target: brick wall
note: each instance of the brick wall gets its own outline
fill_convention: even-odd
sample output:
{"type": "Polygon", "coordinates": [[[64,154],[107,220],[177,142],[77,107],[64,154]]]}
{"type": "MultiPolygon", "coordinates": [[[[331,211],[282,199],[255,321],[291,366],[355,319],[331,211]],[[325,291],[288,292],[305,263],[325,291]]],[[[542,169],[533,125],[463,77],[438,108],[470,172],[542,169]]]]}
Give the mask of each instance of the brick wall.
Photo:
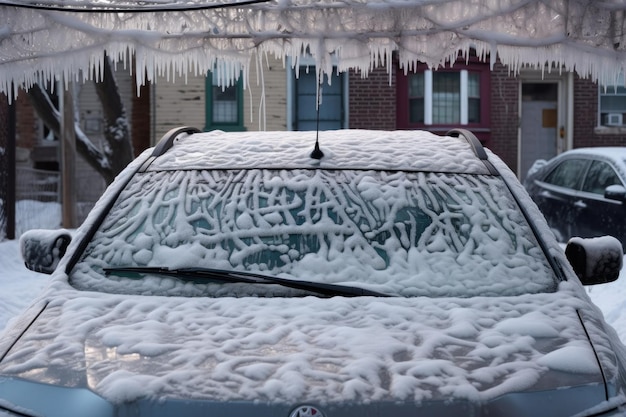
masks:
{"type": "Polygon", "coordinates": [[[584,79],[574,76],[574,120],[573,143],[574,148],[580,147],[598,145],[594,133],[594,129],[597,123],[598,88],[596,84],[584,79]]]}
{"type": "Polygon", "coordinates": [[[518,138],[519,110],[519,79],[510,75],[507,67],[496,63],[491,74],[491,137],[487,146],[505,162],[511,169],[515,170],[517,166],[518,138]]]}
{"type": "Polygon", "coordinates": [[[38,143],[38,139],[41,134],[39,131],[41,125],[35,111],[31,105],[26,91],[20,90],[17,98],[15,102],[16,118],[16,146],[31,150],[38,143]]]}
{"type": "Polygon", "coordinates": [[[573,144],[574,148],[594,146],[626,146],[626,129],[622,128],[607,128],[597,129],[598,119],[598,88],[597,84],[588,79],[582,79],[576,76],[574,83],[574,123],[573,144]]]}
{"type": "Polygon", "coordinates": [[[380,67],[370,71],[367,78],[362,78],[361,73],[354,71],[349,71],[349,128],[358,129],[391,130],[396,129],[396,92],[395,65],[391,78],[391,84],[389,74],[386,67],[380,67]]]}
{"type": "MultiPolygon", "coordinates": [[[[395,66],[389,85],[389,75],[385,67],[377,68],[369,73],[368,78],[362,78],[360,73],[353,71],[349,71],[350,128],[377,129],[396,130],[396,75],[397,67],[395,66]]],[[[518,148],[517,141],[519,117],[518,105],[519,89],[519,81],[517,77],[511,77],[507,68],[498,63],[492,72],[491,81],[491,130],[490,140],[486,145],[495,153],[502,158],[509,167],[515,170],[517,163],[517,154],[518,148]]]]}

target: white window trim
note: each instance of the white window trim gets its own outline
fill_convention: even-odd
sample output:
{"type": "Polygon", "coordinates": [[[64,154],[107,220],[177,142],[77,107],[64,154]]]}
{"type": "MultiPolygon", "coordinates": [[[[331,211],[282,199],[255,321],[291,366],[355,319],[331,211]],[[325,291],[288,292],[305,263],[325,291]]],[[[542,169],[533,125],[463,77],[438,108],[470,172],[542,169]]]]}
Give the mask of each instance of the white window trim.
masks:
{"type": "Polygon", "coordinates": [[[461,70],[460,77],[460,93],[461,97],[460,102],[460,123],[467,126],[469,117],[468,110],[469,112],[469,107],[468,103],[469,99],[468,72],[467,70],[461,70]]]}
{"type": "MultiPolygon", "coordinates": [[[[619,85],[624,85],[624,75],[620,73],[616,80],[614,84],[606,86],[602,85],[598,85],[597,117],[597,122],[596,133],[623,133],[626,129],[626,120],[623,121],[621,125],[604,125],[602,118],[602,97],[613,95],[607,92],[619,85]]],[[[621,96],[626,98],[626,95],[619,95],[621,96]]]]}
{"type": "Polygon", "coordinates": [[[433,75],[432,70],[428,70],[424,72],[424,125],[433,125],[433,75]]]}
{"type": "MultiPolygon", "coordinates": [[[[433,115],[432,111],[433,105],[433,70],[426,70],[424,73],[424,125],[433,125],[433,115]]],[[[460,70],[460,110],[460,125],[467,125],[469,118],[469,109],[468,105],[469,99],[468,93],[469,89],[468,84],[469,74],[468,70],[460,70]]]]}

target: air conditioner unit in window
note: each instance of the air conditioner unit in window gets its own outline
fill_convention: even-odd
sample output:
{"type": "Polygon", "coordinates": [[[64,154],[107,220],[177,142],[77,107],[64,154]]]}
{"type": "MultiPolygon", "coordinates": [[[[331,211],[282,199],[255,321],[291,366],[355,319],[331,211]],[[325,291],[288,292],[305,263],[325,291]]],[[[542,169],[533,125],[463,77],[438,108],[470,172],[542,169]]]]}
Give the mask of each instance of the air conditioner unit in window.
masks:
{"type": "Polygon", "coordinates": [[[621,126],[623,123],[623,115],[620,113],[610,113],[605,116],[605,125],[612,126],[621,126]]]}

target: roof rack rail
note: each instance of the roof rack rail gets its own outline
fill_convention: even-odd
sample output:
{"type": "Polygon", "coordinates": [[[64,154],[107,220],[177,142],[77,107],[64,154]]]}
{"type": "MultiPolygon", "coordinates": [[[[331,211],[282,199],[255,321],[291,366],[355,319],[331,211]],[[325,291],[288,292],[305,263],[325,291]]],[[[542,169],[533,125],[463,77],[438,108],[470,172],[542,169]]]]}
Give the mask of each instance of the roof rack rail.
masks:
{"type": "Polygon", "coordinates": [[[457,128],[451,130],[446,133],[447,136],[456,137],[464,137],[469,144],[472,149],[474,153],[485,165],[489,171],[493,175],[499,175],[499,173],[495,167],[491,163],[488,158],[488,156],[482,144],[478,139],[470,130],[457,128]]]}
{"type": "Polygon", "coordinates": [[[181,126],[183,127],[174,128],[167,132],[159,141],[156,145],[151,155],[151,156],[156,157],[161,156],[171,148],[175,139],[181,134],[185,133],[189,135],[189,134],[200,133],[201,131],[195,127],[187,126],[181,126]]]}
{"type": "Polygon", "coordinates": [[[145,161],[138,170],[137,172],[145,172],[155,159],[160,156],[167,152],[173,145],[174,141],[179,135],[184,134],[188,134],[200,133],[201,131],[194,127],[186,126],[174,128],[167,132],[159,141],[154,148],[152,153],[145,161]]]}

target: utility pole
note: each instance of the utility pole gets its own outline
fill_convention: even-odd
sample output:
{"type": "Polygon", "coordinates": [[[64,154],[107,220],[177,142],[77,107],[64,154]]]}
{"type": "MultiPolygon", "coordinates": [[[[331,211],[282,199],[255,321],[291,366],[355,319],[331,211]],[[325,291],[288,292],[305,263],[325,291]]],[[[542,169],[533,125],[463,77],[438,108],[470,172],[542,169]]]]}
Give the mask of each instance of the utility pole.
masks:
{"type": "Polygon", "coordinates": [[[62,126],[61,127],[61,144],[62,210],[62,226],[65,228],[75,228],[77,225],[76,206],[75,171],[76,149],[76,140],[74,126],[75,121],[74,114],[74,90],[72,81],[67,81],[67,89],[63,85],[61,81],[60,88],[63,93],[59,95],[62,126]]]}
{"type": "Polygon", "coordinates": [[[6,235],[9,240],[15,239],[16,227],[16,121],[15,98],[8,104],[7,127],[7,140],[5,152],[5,156],[7,161],[7,173],[8,173],[5,205],[6,221],[6,235]]]}

